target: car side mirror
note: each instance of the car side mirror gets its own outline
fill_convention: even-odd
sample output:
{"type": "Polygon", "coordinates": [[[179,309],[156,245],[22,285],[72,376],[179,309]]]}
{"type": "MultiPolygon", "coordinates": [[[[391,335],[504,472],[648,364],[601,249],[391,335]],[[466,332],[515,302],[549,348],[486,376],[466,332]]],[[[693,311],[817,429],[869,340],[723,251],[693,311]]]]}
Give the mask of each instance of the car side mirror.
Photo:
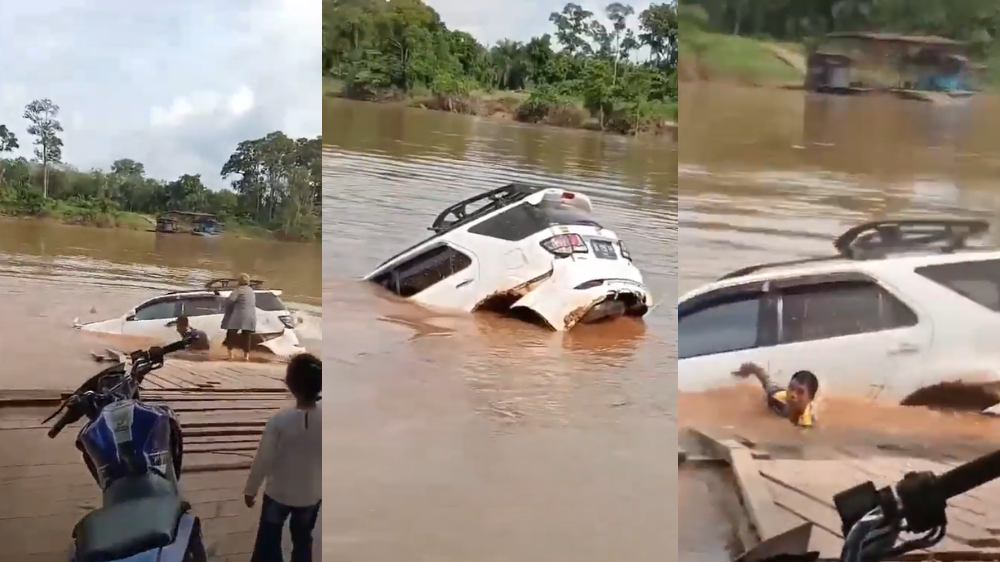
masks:
{"type": "Polygon", "coordinates": [[[128,321],[133,321],[135,320],[136,312],[135,310],[130,310],[127,314],[125,320],[128,321]]]}

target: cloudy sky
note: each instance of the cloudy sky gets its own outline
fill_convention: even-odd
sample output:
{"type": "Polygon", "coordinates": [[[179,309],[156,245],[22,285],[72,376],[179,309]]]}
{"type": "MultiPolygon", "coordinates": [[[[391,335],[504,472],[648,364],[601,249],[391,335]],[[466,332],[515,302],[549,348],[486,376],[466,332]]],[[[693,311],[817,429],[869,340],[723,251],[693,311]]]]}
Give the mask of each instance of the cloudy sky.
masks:
{"type": "MultiPolygon", "coordinates": [[[[477,38],[480,42],[490,45],[504,38],[523,41],[545,33],[554,33],[554,27],[548,20],[550,12],[560,12],[568,0],[509,0],[504,2],[481,0],[424,0],[437,11],[448,27],[468,32],[477,38]]],[[[601,21],[607,25],[608,21],[603,16],[604,8],[610,1],[577,1],[576,3],[601,17],[601,21]]],[[[638,2],[621,2],[632,6],[637,14],[648,7],[652,3],[648,0],[638,2]]],[[[631,20],[635,29],[635,16],[631,20]]]]}
{"type": "Polygon", "coordinates": [[[0,120],[18,135],[22,155],[30,156],[31,148],[22,109],[30,100],[48,97],[61,107],[65,162],[79,168],[106,167],[117,158],[130,158],[143,162],[150,176],[171,180],[184,173],[201,173],[206,184],[217,188],[227,184],[219,176],[220,169],[238,142],[281,129],[291,136],[315,136],[321,133],[321,0],[234,0],[147,2],[124,0],[32,0],[23,2],[4,1],[0,21],[0,120]]]}

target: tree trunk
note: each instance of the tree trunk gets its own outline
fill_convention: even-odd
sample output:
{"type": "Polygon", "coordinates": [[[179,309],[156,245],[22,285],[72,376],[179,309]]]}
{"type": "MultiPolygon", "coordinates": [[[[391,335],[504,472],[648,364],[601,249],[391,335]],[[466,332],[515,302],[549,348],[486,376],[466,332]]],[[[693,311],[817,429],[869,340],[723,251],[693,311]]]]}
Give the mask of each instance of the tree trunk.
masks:
{"type": "Polygon", "coordinates": [[[42,147],[43,149],[43,199],[47,199],[47,194],[49,179],[49,171],[47,155],[47,148],[44,143],[42,147]]]}

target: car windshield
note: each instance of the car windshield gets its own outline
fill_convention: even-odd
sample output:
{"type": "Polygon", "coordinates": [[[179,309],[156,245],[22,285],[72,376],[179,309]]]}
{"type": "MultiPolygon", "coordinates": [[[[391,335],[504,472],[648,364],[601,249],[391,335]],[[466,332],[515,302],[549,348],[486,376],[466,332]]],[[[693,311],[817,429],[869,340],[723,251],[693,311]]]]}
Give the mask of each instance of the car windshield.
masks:
{"type": "Polygon", "coordinates": [[[592,226],[600,228],[600,224],[595,220],[591,214],[579,208],[569,204],[555,201],[544,200],[533,206],[547,222],[546,226],[564,226],[577,225],[592,226]]]}
{"type": "Polygon", "coordinates": [[[924,266],[916,269],[917,273],[976,303],[981,306],[996,312],[1000,312],[1000,259],[991,259],[924,266]]]}

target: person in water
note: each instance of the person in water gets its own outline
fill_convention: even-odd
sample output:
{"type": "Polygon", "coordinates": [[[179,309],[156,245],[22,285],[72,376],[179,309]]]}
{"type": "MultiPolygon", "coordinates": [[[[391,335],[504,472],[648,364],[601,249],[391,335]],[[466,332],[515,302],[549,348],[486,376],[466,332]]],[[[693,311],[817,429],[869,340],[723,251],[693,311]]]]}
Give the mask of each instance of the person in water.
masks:
{"type": "Polygon", "coordinates": [[[812,427],[816,421],[814,409],[814,401],[819,388],[818,378],[810,371],[799,371],[793,374],[787,386],[783,387],[773,381],[769,374],[759,365],[752,363],[744,363],[733,375],[742,378],[755,377],[763,387],[767,401],[767,405],[771,411],[801,427],[812,427]]]}
{"type": "Polygon", "coordinates": [[[282,562],[282,533],[285,521],[289,520],[292,547],[291,562],[312,562],[312,536],[320,508],[322,492],[322,434],[320,398],[322,383],[322,361],[311,354],[301,354],[292,358],[287,368],[285,381],[296,402],[295,406],[279,411],[267,422],[249,474],[244,493],[247,507],[253,507],[259,489],[266,480],[257,535],[251,562],[282,562]]]}
{"type": "Polygon", "coordinates": [[[185,316],[179,316],[176,321],[176,329],[179,335],[183,338],[190,340],[191,342],[187,349],[190,351],[195,351],[204,352],[210,350],[210,342],[206,333],[191,327],[189,318],[185,316]]]}

